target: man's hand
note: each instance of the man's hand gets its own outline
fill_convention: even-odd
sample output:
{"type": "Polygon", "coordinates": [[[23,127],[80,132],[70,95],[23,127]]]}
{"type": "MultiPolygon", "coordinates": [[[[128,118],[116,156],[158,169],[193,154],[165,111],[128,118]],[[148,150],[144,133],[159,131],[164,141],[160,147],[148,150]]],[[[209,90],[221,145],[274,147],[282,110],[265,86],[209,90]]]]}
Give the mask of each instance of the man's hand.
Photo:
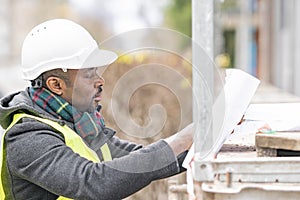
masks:
{"type": "Polygon", "coordinates": [[[169,145],[172,149],[174,153],[176,156],[190,148],[193,142],[194,131],[193,127],[193,123],[191,123],[183,129],[175,134],[165,139],[165,140],[169,145]]]}

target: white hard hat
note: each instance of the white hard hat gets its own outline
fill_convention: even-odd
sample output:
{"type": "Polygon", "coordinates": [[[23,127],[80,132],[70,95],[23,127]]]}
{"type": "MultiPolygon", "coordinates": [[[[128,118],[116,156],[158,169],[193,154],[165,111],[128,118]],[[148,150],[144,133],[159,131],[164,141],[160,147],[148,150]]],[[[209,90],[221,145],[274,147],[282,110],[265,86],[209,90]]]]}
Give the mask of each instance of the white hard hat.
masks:
{"type": "Polygon", "coordinates": [[[53,19],[55,20],[50,20],[38,25],[31,30],[24,40],[22,48],[22,68],[23,78],[27,80],[33,80],[35,79],[44,72],[54,69],[60,68],[65,69],[78,69],[96,67],[108,65],[116,60],[117,56],[114,52],[100,49],[97,44],[88,31],[81,26],[69,20],[63,19],[53,19]]]}

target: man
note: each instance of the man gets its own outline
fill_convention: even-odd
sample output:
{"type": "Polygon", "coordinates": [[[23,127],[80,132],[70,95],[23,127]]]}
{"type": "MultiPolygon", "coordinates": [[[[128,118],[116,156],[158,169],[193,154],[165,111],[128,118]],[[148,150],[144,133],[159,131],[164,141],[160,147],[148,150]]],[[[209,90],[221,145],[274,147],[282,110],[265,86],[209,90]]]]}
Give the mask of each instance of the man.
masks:
{"type": "Polygon", "coordinates": [[[24,41],[22,49],[22,67],[23,77],[32,82],[32,86],[23,91],[4,97],[0,103],[0,124],[6,131],[3,141],[1,167],[0,199],[82,199],[122,199],[134,193],[155,180],[171,176],[180,172],[182,161],[193,140],[192,126],[190,125],[174,135],[144,147],[121,140],[114,136],[115,131],[105,127],[98,104],[101,99],[101,92],[104,85],[104,80],[101,76],[101,67],[111,64],[117,57],[115,53],[99,49],[96,42],[84,28],[72,21],[61,19],[47,21],[33,28],[24,41]]]}

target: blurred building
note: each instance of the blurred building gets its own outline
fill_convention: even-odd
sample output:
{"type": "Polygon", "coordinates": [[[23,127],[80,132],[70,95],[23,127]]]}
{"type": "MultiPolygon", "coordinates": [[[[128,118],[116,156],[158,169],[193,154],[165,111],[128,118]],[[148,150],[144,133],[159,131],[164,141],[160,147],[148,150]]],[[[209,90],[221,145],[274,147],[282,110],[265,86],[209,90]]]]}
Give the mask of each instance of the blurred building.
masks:
{"type": "Polygon", "coordinates": [[[220,43],[216,36],[216,52],[218,60],[223,62],[225,66],[240,68],[256,76],[265,82],[269,82],[280,88],[300,96],[300,70],[299,66],[300,40],[299,36],[300,30],[300,24],[297,20],[300,15],[300,2],[296,0],[223,0],[217,2],[215,11],[216,13],[216,30],[221,29],[222,39],[220,43]]]}
{"type": "Polygon", "coordinates": [[[44,21],[55,18],[67,18],[79,23],[86,27],[96,39],[100,41],[107,38],[110,34],[109,27],[104,25],[104,21],[108,21],[105,17],[105,11],[101,8],[102,2],[95,2],[94,9],[89,12],[82,13],[82,10],[78,9],[78,5],[74,5],[71,0],[45,0],[41,1],[35,0],[0,0],[1,7],[0,8],[0,27],[1,25],[0,34],[0,59],[1,67],[12,64],[15,65],[20,63],[20,55],[22,43],[27,33],[36,25],[44,21]],[[101,11],[102,15],[98,14],[101,9],[101,11]]]}
{"type": "Polygon", "coordinates": [[[258,42],[259,46],[258,71],[259,77],[268,80],[277,86],[285,90],[300,96],[300,36],[299,38],[300,30],[300,24],[298,20],[300,16],[300,1],[294,0],[285,1],[283,0],[260,0],[259,4],[260,8],[259,13],[260,17],[259,30],[259,34],[260,38],[258,42]]]}
{"type": "MultiPolygon", "coordinates": [[[[47,20],[55,18],[66,18],[81,24],[88,29],[97,41],[101,41],[108,38],[110,35],[110,31],[108,26],[104,25],[104,21],[108,21],[106,13],[102,8],[102,1],[95,1],[94,9],[93,9],[88,12],[83,13],[81,9],[78,9],[78,5],[74,5],[72,0],[45,0],[41,1],[37,0],[0,0],[0,27],[0,90],[4,95],[23,88],[25,83],[21,78],[21,73],[19,69],[21,62],[21,47],[24,39],[29,31],[36,25],[47,20]],[[99,14],[99,10],[101,10],[101,15],[99,14]]],[[[88,3],[84,1],[85,5],[88,3]]]]}
{"type": "Polygon", "coordinates": [[[3,60],[9,59],[7,58],[11,56],[11,47],[12,43],[11,41],[11,37],[10,37],[12,33],[11,26],[9,25],[11,21],[11,12],[10,14],[11,1],[7,0],[1,0],[0,3],[1,3],[0,12],[0,28],[1,26],[0,33],[0,59],[3,60]]]}

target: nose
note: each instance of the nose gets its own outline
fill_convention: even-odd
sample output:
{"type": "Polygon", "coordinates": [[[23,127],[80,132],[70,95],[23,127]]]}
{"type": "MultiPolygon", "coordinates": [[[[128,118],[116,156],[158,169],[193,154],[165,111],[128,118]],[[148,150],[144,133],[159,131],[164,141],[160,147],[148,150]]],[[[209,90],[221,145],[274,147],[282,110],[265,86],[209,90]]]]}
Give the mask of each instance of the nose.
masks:
{"type": "Polygon", "coordinates": [[[100,86],[104,86],[105,82],[104,78],[101,76],[97,75],[96,79],[95,80],[94,86],[95,88],[99,88],[100,86]]]}
{"type": "Polygon", "coordinates": [[[94,69],[94,75],[95,83],[94,87],[97,88],[101,87],[99,86],[104,86],[105,82],[104,77],[103,79],[102,75],[105,69],[104,67],[98,67],[94,69]]]}

